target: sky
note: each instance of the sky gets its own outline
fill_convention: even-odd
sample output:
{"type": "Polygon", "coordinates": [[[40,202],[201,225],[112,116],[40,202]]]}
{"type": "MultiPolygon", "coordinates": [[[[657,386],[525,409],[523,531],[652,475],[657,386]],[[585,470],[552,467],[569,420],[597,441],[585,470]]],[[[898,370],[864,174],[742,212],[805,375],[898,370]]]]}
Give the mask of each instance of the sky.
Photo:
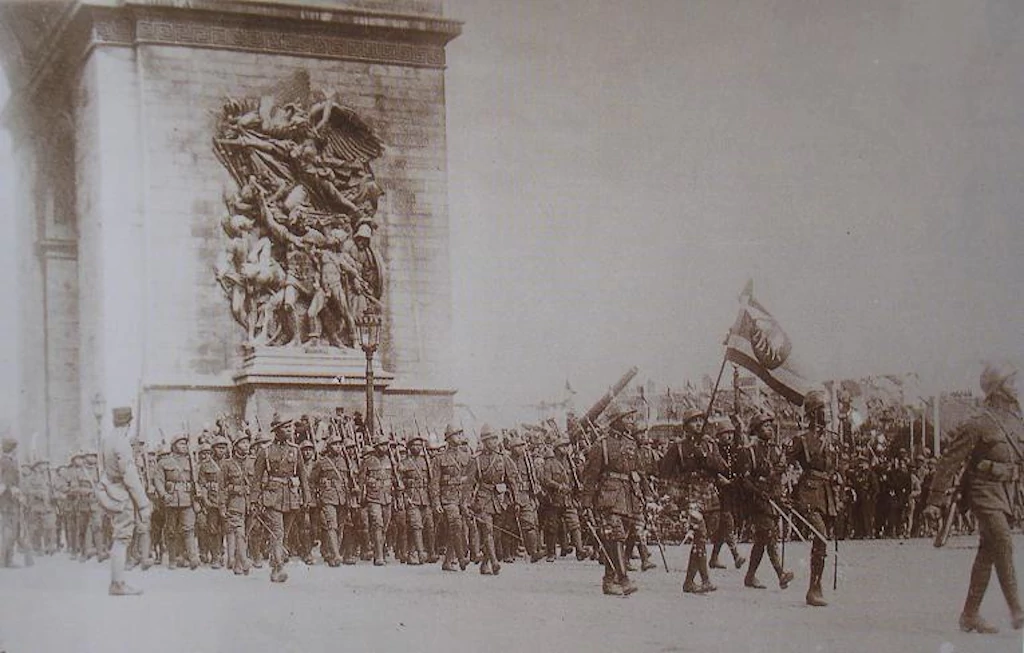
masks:
{"type": "MultiPolygon", "coordinates": [[[[1024,4],[1010,0],[827,0],[813,4],[796,0],[526,0],[508,1],[446,0],[446,15],[465,22],[463,34],[449,45],[446,80],[456,401],[471,405],[519,406],[563,398],[567,379],[588,405],[633,364],[646,377],[671,386],[718,371],[724,337],[737,311],[737,295],[751,278],[756,296],[780,320],[811,377],[818,380],[918,371],[928,392],[975,387],[981,358],[1018,354],[1024,344],[1024,302],[1018,301],[1017,283],[1024,279],[1024,146],[1024,37],[1024,4]]],[[[13,313],[0,311],[0,361],[8,373],[13,365],[13,313]]],[[[12,242],[13,210],[0,217],[1,247],[12,242]]],[[[0,273],[13,277],[12,254],[1,252],[0,273]]],[[[0,302],[13,306],[13,285],[0,284],[0,302]]],[[[0,410],[11,410],[13,393],[3,393],[0,410]]],[[[9,158],[0,155],[0,172],[9,169],[9,158]]]]}

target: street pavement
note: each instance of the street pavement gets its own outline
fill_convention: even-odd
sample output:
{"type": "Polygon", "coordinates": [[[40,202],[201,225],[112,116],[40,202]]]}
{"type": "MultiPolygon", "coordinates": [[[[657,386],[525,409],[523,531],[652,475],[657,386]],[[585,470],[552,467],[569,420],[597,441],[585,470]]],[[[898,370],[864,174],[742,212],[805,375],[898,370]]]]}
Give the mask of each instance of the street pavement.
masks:
{"type": "MultiPolygon", "coordinates": [[[[827,609],[804,606],[809,547],[801,542],[787,545],[787,565],[798,577],[786,591],[779,590],[766,559],[758,575],[769,590],[744,589],[741,572],[732,568],[712,572],[719,591],[704,597],[680,592],[687,549],[668,546],[669,575],[662,568],[635,575],[641,591],[627,599],[600,594],[600,566],[567,558],[532,565],[521,561],[503,566],[500,577],[481,577],[474,566],[461,573],[442,573],[438,565],[373,567],[368,563],[336,569],[294,561],[287,566],[291,579],[283,585],[269,583],[267,567],[241,578],[223,570],[169,570],[159,567],[129,573],[129,581],[146,589],[143,597],[107,597],[108,568],[105,564],[72,562],[62,555],[41,558],[33,568],[0,570],[0,653],[97,653],[142,652],[194,653],[356,651],[446,652],[567,651],[651,652],[698,651],[737,653],[760,651],[974,653],[1024,651],[1020,631],[1010,631],[1008,612],[994,575],[982,610],[985,617],[1003,630],[992,636],[960,633],[957,623],[977,538],[964,536],[937,551],[928,540],[840,542],[839,591],[832,592],[832,551],[827,563],[827,609]]],[[[1024,572],[1024,535],[1015,537],[1017,567],[1024,572]]]]}

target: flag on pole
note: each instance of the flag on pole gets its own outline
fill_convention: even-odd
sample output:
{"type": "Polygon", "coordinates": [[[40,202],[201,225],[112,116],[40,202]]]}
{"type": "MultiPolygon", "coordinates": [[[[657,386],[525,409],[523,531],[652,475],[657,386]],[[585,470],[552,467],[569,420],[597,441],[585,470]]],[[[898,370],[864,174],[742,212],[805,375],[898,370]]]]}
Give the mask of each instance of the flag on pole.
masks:
{"type": "Polygon", "coordinates": [[[569,394],[569,395],[573,395],[577,394],[570,384],[570,383],[567,377],[565,384],[565,392],[569,394]]]}
{"type": "Polygon", "coordinates": [[[793,404],[802,405],[804,397],[814,386],[800,371],[791,354],[792,345],[788,336],[775,319],[753,296],[753,283],[750,279],[739,298],[740,302],[739,313],[729,333],[726,343],[726,357],[729,361],[742,366],[754,374],[775,391],[793,404]]]}

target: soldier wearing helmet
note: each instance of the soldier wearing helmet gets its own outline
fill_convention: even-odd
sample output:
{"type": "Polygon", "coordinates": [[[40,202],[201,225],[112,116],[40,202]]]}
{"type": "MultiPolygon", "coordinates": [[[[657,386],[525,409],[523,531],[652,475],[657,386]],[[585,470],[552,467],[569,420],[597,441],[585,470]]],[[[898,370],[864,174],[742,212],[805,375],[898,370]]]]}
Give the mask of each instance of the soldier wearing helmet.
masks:
{"type": "Polygon", "coordinates": [[[552,563],[555,559],[555,549],[560,525],[569,537],[578,559],[583,560],[587,555],[582,543],[581,524],[578,509],[580,498],[579,489],[575,487],[574,465],[571,440],[568,436],[561,436],[554,441],[553,454],[544,460],[540,481],[548,500],[549,519],[547,521],[547,532],[545,538],[547,561],[552,563]]]}
{"type": "Polygon", "coordinates": [[[582,474],[583,493],[581,497],[581,508],[594,511],[597,521],[597,528],[604,557],[604,575],[602,581],[602,591],[607,595],[627,596],[637,591],[637,587],[629,577],[625,552],[625,543],[630,533],[642,519],[642,498],[635,488],[639,480],[640,453],[634,437],[636,429],[636,411],[613,406],[608,412],[608,436],[589,449],[582,474]]]}
{"type": "Polygon", "coordinates": [[[1017,390],[1017,368],[1007,360],[986,364],[980,378],[980,386],[985,395],[983,409],[951,433],[951,442],[938,463],[930,489],[925,516],[936,520],[951,501],[956,477],[963,471],[962,492],[978,522],[979,545],[972,569],[967,596],[959,621],[960,628],[966,632],[995,633],[998,629],[984,620],[979,612],[993,566],[1011,614],[1011,625],[1016,631],[1024,627],[1024,615],[1019,596],[1009,524],[1021,480],[1022,452],[1024,448],[1024,428],[1017,390]]]}
{"type": "Polygon", "coordinates": [[[188,449],[189,434],[183,432],[174,436],[171,441],[171,454],[158,459],[155,472],[155,482],[165,514],[165,525],[168,538],[169,563],[168,568],[173,569],[177,566],[184,566],[180,559],[186,556],[191,569],[197,569],[200,563],[196,529],[196,521],[198,504],[195,500],[197,490],[193,485],[190,456],[188,449]]]}
{"type": "Polygon", "coordinates": [[[709,568],[720,569],[727,567],[718,560],[721,549],[724,543],[731,553],[736,569],[740,569],[747,560],[739,552],[734,536],[735,517],[739,510],[742,499],[740,491],[740,485],[737,481],[739,460],[743,447],[742,435],[730,419],[720,418],[714,422],[715,434],[721,454],[725,462],[726,471],[716,476],[720,502],[720,508],[717,532],[712,533],[713,545],[709,568]]]}
{"type": "Polygon", "coordinates": [[[198,497],[200,509],[197,515],[196,531],[201,560],[210,564],[212,569],[220,569],[223,564],[223,518],[221,512],[222,501],[220,481],[221,473],[220,465],[215,459],[214,447],[212,443],[206,442],[200,445],[198,455],[198,497]]]}
{"type": "Polygon", "coordinates": [[[448,448],[434,458],[433,473],[431,480],[433,507],[435,514],[443,517],[445,537],[445,555],[442,567],[443,571],[456,571],[455,562],[457,558],[460,570],[465,570],[469,563],[461,496],[461,488],[463,473],[468,461],[459,450],[459,445],[462,440],[462,430],[450,424],[446,427],[444,436],[448,444],[448,448]]]}
{"type": "Polygon", "coordinates": [[[386,439],[381,437],[373,443],[372,453],[364,458],[361,468],[360,486],[364,489],[364,505],[367,510],[368,526],[373,555],[373,565],[382,566],[387,563],[384,556],[385,536],[393,517],[392,511],[395,500],[395,489],[397,485],[397,471],[392,465],[389,448],[391,443],[386,439]]]}
{"type": "Polygon", "coordinates": [[[433,542],[425,542],[424,535],[431,539],[434,526],[432,508],[434,501],[431,495],[432,490],[429,480],[431,470],[424,448],[426,439],[417,434],[408,441],[408,454],[401,462],[399,472],[406,490],[405,531],[406,536],[407,564],[418,565],[429,560],[428,549],[432,549],[433,542]]]}
{"type": "Polygon", "coordinates": [[[519,483],[519,474],[517,466],[500,448],[498,433],[485,423],[480,429],[481,453],[471,461],[466,469],[462,495],[463,505],[467,507],[472,518],[478,523],[484,558],[480,566],[480,574],[485,575],[499,575],[501,567],[495,550],[494,527],[494,515],[500,515],[516,500],[515,489],[519,483]]]}
{"type": "Polygon", "coordinates": [[[248,554],[248,536],[246,526],[246,517],[249,505],[250,477],[246,470],[249,459],[250,436],[242,435],[233,444],[231,457],[221,462],[221,473],[222,505],[225,533],[226,565],[236,575],[249,575],[251,564],[248,554]]]}
{"type": "Polygon", "coordinates": [[[293,443],[294,431],[294,420],[281,418],[275,414],[271,422],[270,428],[274,435],[274,441],[258,452],[255,464],[255,478],[252,485],[253,503],[263,508],[271,537],[270,546],[271,582],[284,583],[289,578],[283,567],[287,562],[284,538],[295,519],[298,511],[304,507],[308,499],[309,489],[306,472],[298,446],[293,443]]]}
{"type": "MultiPolygon", "coordinates": [[[[825,534],[828,526],[837,514],[837,497],[833,477],[837,470],[839,451],[836,443],[827,430],[825,413],[826,397],[823,390],[813,390],[805,396],[803,406],[809,429],[794,437],[788,456],[788,461],[799,465],[802,471],[793,493],[796,509],[814,526],[818,533],[825,534]]],[[[805,600],[808,605],[819,607],[827,606],[821,587],[827,553],[827,542],[814,535],[811,552],[809,585],[805,600]]]]}
{"type": "Polygon", "coordinates": [[[685,593],[706,594],[717,589],[710,579],[706,550],[706,543],[710,535],[717,533],[720,509],[720,500],[716,483],[718,476],[728,470],[726,462],[722,456],[715,437],[706,432],[704,413],[693,409],[684,413],[683,438],[669,447],[661,462],[659,472],[660,477],[676,483],[676,504],[686,508],[693,533],[693,539],[683,589],[685,593]],[[702,582],[698,585],[695,578],[699,575],[702,582]]]}
{"type": "MultiPolygon", "coordinates": [[[[350,520],[350,509],[358,509],[358,494],[356,480],[357,470],[353,469],[345,452],[345,441],[337,434],[328,439],[325,453],[314,464],[309,479],[310,485],[314,492],[325,537],[321,547],[321,555],[329,566],[336,567],[342,564],[354,564],[353,547],[354,541],[350,535],[346,537],[346,525],[350,520]],[[342,553],[343,543],[345,545],[343,558],[342,553]]],[[[354,448],[354,441],[350,441],[354,448]]]]}
{"type": "Polygon", "coordinates": [[[762,589],[766,587],[755,575],[766,551],[777,577],[781,589],[786,589],[794,577],[793,573],[784,569],[779,554],[777,516],[770,502],[782,500],[782,476],[786,467],[786,460],[781,448],[774,444],[773,416],[768,413],[761,413],[751,419],[751,431],[754,439],[738,456],[738,468],[748,499],[747,504],[753,524],[754,532],[750,561],[743,584],[749,588],[762,589]]]}

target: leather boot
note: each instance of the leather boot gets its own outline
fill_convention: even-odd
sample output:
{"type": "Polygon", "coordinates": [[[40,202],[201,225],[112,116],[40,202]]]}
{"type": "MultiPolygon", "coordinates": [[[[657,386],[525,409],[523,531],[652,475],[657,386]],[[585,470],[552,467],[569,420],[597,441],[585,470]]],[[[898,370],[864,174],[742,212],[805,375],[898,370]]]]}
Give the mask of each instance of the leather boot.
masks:
{"type": "Polygon", "coordinates": [[[811,563],[811,573],[810,577],[809,588],[805,598],[807,605],[815,607],[824,607],[828,605],[823,596],[821,585],[822,578],[824,570],[825,556],[812,556],[811,563]]]}
{"type": "Polygon", "coordinates": [[[614,556],[615,543],[606,541],[604,548],[608,553],[603,561],[604,567],[604,575],[602,581],[602,590],[605,595],[620,596],[624,596],[624,590],[619,581],[619,573],[611,556],[614,556]]]}
{"type": "Polygon", "coordinates": [[[726,543],[734,559],[735,569],[741,569],[747,561],[740,553],[734,539],[731,534],[726,540],[726,543]]]}
{"type": "Polygon", "coordinates": [[[411,554],[409,564],[421,564],[427,560],[427,551],[424,545],[423,531],[421,528],[413,531],[414,550],[411,554]]]}
{"type": "Polygon", "coordinates": [[[445,553],[442,565],[442,571],[456,572],[455,561],[455,555],[453,549],[453,547],[449,546],[445,553]]]}
{"type": "Polygon", "coordinates": [[[639,590],[633,581],[629,578],[627,570],[626,561],[625,544],[622,542],[616,542],[614,547],[615,551],[612,555],[615,556],[619,572],[619,576],[618,581],[623,590],[624,595],[628,596],[639,590]]]}
{"type": "Polygon", "coordinates": [[[998,581],[1010,611],[1013,630],[1020,630],[1024,624],[1024,610],[1022,610],[1011,547],[1004,551],[996,551],[994,557],[994,565],[998,581]]]}
{"type": "Polygon", "coordinates": [[[683,593],[699,593],[699,586],[694,582],[698,572],[699,564],[697,560],[696,551],[695,547],[691,547],[688,563],[683,585],[683,593]]]}
{"type": "Polygon", "coordinates": [[[576,555],[577,560],[582,561],[587,559],[589,555],[582,543],[581,529],[576,528],[571,531],[571,538],[576,555]]]}
{"type": "Polygon", "coordinates": [[[784,569],[780,560],[777,546],[774,542],[770,542],[767,546],[767,551],[771,564],[777,575],[779,582],[780,589],[786,589],[794,577],[793,573],[784,569]]]}
{"type": "Polygon", "coordinates": [[[745,587],[757,589],[766,589],[766,586],[757,579],[756,574],[763,557],[765,546],[761,544],[754,544],[751,550],[751,556],[744,582],[745,587]]]}
{"type": "Polygon", "coordinates": [[[556,558],[556,534],[552,532],[549,537],[546,538],[546,562],[554,562],[556,558]]]}
{"type": "Polygon", "coordinates": [[[642,542],[638,542],[638,549],[641,561],[641,571],[644,572],[657,568],[657,564],[653,561],[649,547],[641,541],[642,542]]]}
{"type": "Polygon", "coordinates": [[[531,563],[535,563],[544,558],[544,554],[541,550],[538,541],[538,533],[534,530],[530,530],[524,534],[525,536],[525,544],[531,563]]]}
{"type": "Polygon", "coordinates": [[[703,541],[699,547],[695,545],[697,550],[699,565],[698,570],[702,581],[701,588],[702,592],[705,593],[716,591],[717,587],[711,583],[707,560],[706,548],[703,541]]]}

